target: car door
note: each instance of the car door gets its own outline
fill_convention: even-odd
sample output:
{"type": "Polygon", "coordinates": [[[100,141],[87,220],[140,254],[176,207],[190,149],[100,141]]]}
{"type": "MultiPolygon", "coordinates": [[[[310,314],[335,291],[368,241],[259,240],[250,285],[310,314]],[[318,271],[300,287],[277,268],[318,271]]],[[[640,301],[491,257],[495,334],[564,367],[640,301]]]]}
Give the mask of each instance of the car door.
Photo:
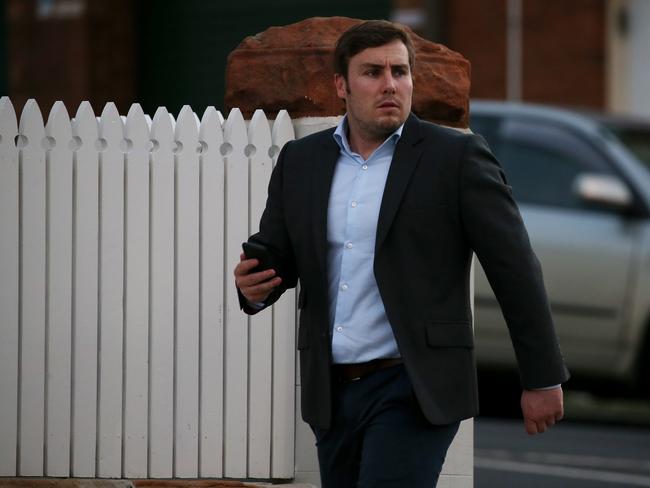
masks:
{"type": "MultiPolygon", "coordinates": [[[[518,202],[534,249],[541,263],[558,335],[570,368],[577,372],[605,372],[613,366],[624,317],[633,246],[637,229],[633,222],[614,211],[590,207],[579,198],[574,189],[576,177],[584,173],[614,174],[614,169],[597,148],[577,132],[545,120],[523,117],[505,118],[492,135],[493,150],[501,163],[518,202]]],[[[475,301],[475,320],[479,362],[486,364],[514,364],[514,358],[502,316],[482,269],[477,266],[475,301]]]]}

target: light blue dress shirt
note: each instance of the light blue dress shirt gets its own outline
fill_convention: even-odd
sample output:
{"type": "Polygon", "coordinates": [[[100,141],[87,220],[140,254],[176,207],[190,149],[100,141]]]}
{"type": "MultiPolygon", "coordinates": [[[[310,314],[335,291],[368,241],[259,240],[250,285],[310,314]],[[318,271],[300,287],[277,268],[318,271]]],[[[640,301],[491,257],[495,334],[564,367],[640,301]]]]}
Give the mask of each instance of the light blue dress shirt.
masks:
{"type": "Polygon", "coordinates": [[[327,252],[330,316],[332,323],[332,345],[333,363],[357,363],[379,358],[390,358],[401,357],[380,296],[373,270],[377,223],[385,184],[397,142],[401,136],[403,125],[391,135],[366,159],[351,150],[347,138],[347,117],[344,117],[335,130],[334,137],[340,148],[340,154],[336,164],[329,198],[327,232],[327,252]]]}

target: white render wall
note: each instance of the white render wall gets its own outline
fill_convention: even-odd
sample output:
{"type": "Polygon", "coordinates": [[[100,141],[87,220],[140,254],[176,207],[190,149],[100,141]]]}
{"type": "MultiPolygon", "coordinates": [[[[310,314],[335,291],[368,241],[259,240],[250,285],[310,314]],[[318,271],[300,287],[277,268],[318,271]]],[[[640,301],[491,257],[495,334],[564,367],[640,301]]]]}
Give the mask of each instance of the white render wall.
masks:
{"type": "Polygon", "coordinates": [[[650,117],[650,98],[648,94],[650,86],[650,0],[629,0],[629,33],[628,43],[629,49],[628,62],[629,75],[628,79],[629,89],[628,111],[633,114],[650,117]]]}
{"type": "Polygon", "coordinates": [[[635,115],[650,118],[650,99],[647,94],[650,83],[650,52],[648,48],[650,44],[650,4],[649,0],[607,0],[607,109],[612,112],[635,115]],[[621,24],[621,16],[625,12],[627,21],[621,24]]]}

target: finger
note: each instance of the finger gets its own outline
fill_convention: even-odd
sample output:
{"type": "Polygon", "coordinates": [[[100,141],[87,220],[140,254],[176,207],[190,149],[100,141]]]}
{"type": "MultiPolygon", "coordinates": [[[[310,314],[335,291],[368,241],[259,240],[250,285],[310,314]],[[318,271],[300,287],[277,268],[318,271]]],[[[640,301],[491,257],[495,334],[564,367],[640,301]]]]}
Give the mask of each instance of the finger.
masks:
{"type": "Polygon", "coordinates": [[[538,433],[536,423],[531,420],[527,419],[526,418],[524,422],[526,431],[529,435],[533,435],[538,433]]]}
{"type": "Polygon", "coordinates": [[[543,421],[539,421],[534,424],[536,424],[537,432],[539,433],[543,433],[547,430],[547,426],[545,422],[543,421]]]}
{"type": "Polygon", "coordinates": [[[239,288],[248,287],[254,286],[266,281],[275,276],[275,270],[271,269],[258,272],[241,275],[236,276],[236,283],[239,288]]]}
{"type": "Polygon", "coordinates": [[[237,264],[234,271],[235,276],[240,276],[248,274],[249,272],[259,264],[258,260],[254,258],[250,259],[245,259],[237,264]]]}
{"type": "Polygon", "coordinates": [[[246,287],[245,290],[251,293],[262,293],[267,292],[271,290],[277,286],[282,282],[282,278],[278,276],[270,280],[264,281],[256,285],[246,287]]]}
{"type": "Polygon", "coordinates": [[[246,294],[257,295],[267,294],[275,288],[281,283],[281,278],[279,277],[274,278],[274,279],[266,281],[256,285],[242,288],[242,292],[245,292],[246,294]]]}

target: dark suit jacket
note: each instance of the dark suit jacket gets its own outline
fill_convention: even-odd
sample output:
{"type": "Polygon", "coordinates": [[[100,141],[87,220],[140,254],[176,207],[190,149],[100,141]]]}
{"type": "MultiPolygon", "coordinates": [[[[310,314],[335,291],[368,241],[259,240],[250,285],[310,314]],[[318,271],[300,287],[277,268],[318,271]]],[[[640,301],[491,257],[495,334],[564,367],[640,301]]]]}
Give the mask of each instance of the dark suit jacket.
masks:
{"type": "MultiPolygon", "coordinates": [[[[424,122],[411,115],[397,144],[384,191],[377,227],[374,272],[385,309],[417,398],[426,417],[432,424],[444,424],[476,415],[478,407],[469,282],[472,249],[477,254],[504,313],[518,361],[522,383],[525,388],[543,387],[564,382],[569,378],[557,342],[539,266],[503,172],[482,138],[424,122]]],[[[268,245],[280,260],[283,283],[266,301],[267,306],[277,300],[283,291],[300,281],[298,347],[300,354],[303,419],[309,423],[327,429],[331,418],[331,343],[328,298],[326,248],[328,200],[332,177],[339,151],[331,129],[288,143],[282,150],[270,181],[267,204],[260,223],[260,231],[250,239],[268,245]]],[[[242,308],[248,313],[256,312],[241,299],[242,308]]]]}

